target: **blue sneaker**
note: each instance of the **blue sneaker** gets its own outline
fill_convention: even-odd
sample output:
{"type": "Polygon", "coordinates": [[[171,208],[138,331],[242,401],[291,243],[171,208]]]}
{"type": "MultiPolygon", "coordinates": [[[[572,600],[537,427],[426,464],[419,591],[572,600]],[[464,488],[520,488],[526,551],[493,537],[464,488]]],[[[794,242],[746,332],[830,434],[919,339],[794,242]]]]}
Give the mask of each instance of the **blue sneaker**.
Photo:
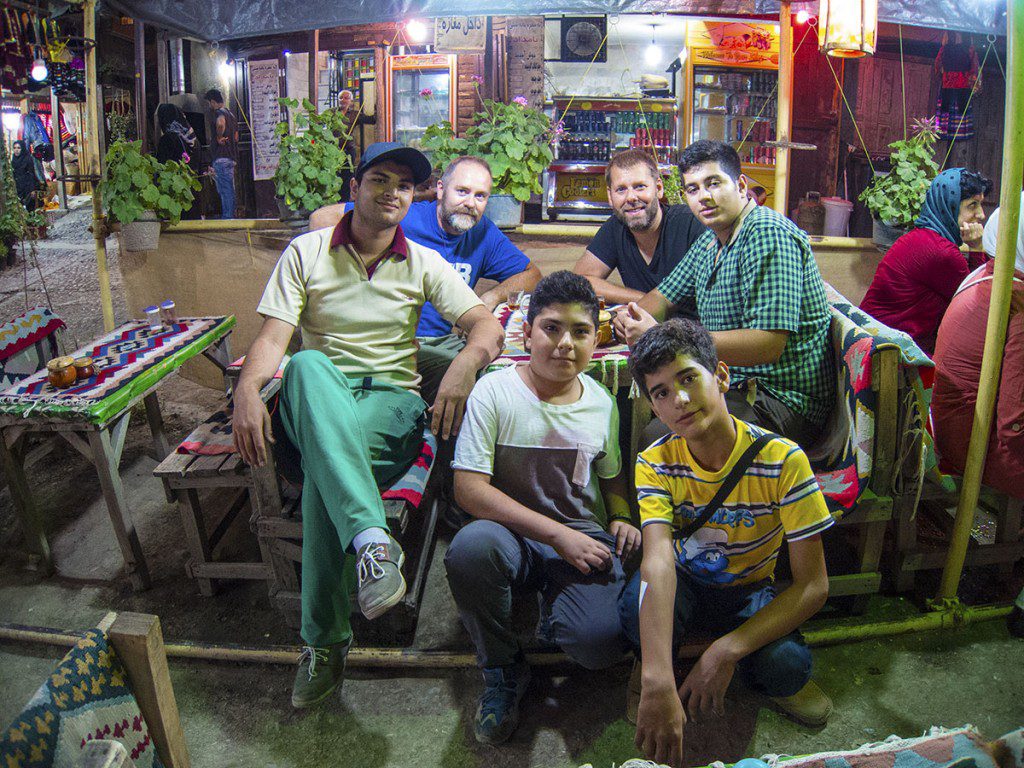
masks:
{"type": "Polygon", "coordinates": [[[485,688],[480,700],[474,723],[474,734],[477,742],[494,745],[506,741],[516,729],[519,717],[518,706],[528,686],[530,679],[530,668],[524,660],[509,666],[483,668],[485,688]]]}

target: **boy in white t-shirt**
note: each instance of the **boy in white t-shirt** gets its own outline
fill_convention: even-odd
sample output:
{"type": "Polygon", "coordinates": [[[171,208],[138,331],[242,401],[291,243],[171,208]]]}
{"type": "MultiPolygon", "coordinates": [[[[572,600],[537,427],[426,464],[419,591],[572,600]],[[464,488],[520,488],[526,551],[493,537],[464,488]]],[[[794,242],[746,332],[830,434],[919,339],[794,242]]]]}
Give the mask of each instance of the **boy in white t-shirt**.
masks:
{"type": "Polygon", "coordinates": [[[475,519],[455,535],[445,559],[449,583],[463,622],[476,647],[485,683],[473,730],[478,741],[494,744],[507,740],[518,724],[518,704],[529,682],[529,672],[511,621],[512,594],[532,589],[541,592],[549,637],[577,662],[591,670],[609,666],[621,660],[625,645],[616,608],[624,577],[621,562],[639,547],[639,531],[631,525],[618,441],[618,415],[614,400],[603,386],[585,374],[596,345],[598,300],[590,284],[582,277],[562,270],[540,280],[531,298],[523,333],[531,361],[483,376],[472,391],[455,452],[455,499],[475,519]]]}

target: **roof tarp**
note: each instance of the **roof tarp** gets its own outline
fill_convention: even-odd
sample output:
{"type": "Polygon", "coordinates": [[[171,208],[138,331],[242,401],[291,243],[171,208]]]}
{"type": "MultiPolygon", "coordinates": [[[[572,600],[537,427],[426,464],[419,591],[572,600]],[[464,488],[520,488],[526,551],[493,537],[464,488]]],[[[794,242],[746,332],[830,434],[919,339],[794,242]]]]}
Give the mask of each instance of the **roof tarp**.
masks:
{"type": "MultiPolygon", "coordinates": [[[[185,36],[208,41],[219,41],[265,35],[296,32],[373,22],[396,21],[417,17],[464,16],[468,8],[464,0],[265,0],[104,0],[103,7],[185,36]]],[[[668,12],[707,16],[724,15],[778,15],[779,0],[582,0],[477,0],[471,4],[474,15],[507,15],[606,14],[668,12]]],[[[986,34],[1006,34],[1006,0],[879,0],[879,16],[884,21],[909,25],[986,34]]],[[[793,2],[794,11],[804,7],[813,13],[817,11],[818,2],[793,2]]]]}

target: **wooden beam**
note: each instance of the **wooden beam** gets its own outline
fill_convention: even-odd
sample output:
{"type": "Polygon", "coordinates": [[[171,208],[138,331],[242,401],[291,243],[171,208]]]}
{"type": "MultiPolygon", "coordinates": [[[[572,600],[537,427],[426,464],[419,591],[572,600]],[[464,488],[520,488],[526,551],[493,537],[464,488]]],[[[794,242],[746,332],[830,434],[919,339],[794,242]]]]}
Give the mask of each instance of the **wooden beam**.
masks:
{"type": "Polygon", "coordinates": [[[309,32],[308,41],[308,98],[313,103],[315,108],[318,103],[318,72],[317,65],[319,53],[319,30],[313,30],[309,32]]]}
{"type": "Polygon", "coordinates": [[[793,52],[793,30],[791,18],[790,0],[782,0],[780,8],[780,46],[778,80],[778,105],[776,123],[776,138],[780,145],[776,150],[775,169],[775,186],[773,194],[774,209],[784,216],[788,216],[788,203],[790,160],[790,151],[788,144],[792,139],[793,52]]]}
{"type": "Polygon", "coordinates": [[[119,614],[108,632],[109,639],[126,670],[132,691],[147,725],[160,759],[167,768],[190,768],[190,761],[167,665],[167,659],[158,616],[126,612],[119,614]]]}
{"type": "Polygon", "coordinates": [[[135,62],[134,87],[136,118],[136,133],[142,144],[141,149],[144,155],[150,153],[149,144],[148,115],[146,93],[145,27],[143,22],[137,18],[133,20],[134,32],[134,54],[135,62]]]}

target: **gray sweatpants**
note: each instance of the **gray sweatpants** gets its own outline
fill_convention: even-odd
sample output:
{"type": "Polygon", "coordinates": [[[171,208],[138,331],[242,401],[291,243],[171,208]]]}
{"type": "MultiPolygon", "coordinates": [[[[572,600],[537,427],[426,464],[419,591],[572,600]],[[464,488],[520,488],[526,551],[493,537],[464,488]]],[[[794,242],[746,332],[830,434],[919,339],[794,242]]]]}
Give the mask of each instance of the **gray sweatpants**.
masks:
{"type": "MultiPolygon", "coordinates": [[[[521,652],[511,619],[513,593],[540,592],[545,608],[549,613],[552,638],[570,658],[588,669],[601,669],[619,662],[627,647],[618,615],[617,602],[625,582],[621,563],[615,555],[608,571],[585,575],[560,557],[552,547],[523,537],[492,521],[473,520],[456,534],[446,554],[445,563],[449,584],[459,610],[460,617],[476,648],[479,663],[483,668],[514,664],[521,652]]],[[[595,533],[591,536],[614,549],[614,539],[605,532],[595,533]]]]}

